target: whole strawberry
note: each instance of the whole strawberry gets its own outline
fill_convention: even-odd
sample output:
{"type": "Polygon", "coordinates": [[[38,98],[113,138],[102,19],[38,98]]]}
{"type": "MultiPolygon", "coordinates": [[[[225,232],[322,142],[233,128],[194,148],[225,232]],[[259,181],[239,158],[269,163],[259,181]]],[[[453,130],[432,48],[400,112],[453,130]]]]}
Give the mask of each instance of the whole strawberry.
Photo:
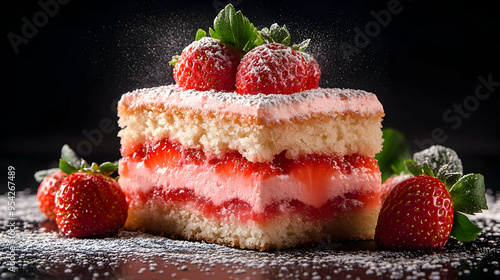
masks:
{"type": "Polygon", "coordinates": [[[64,145],[61,151],[61,158],[58,169],[43,170],[35,173],[35,179],[41,183],[37,194],[40,210],[50,219],[55,219],[61,233],[73,237],[103,236],[113,234],[123,227],[128,214],[128,205],[124,194],[116,180],[110,177],[118,167],[117,163],[106,162],[100,165],[94,163],[90,165],[84,160],[79,158],[74,151],[70,149],[68,145],[64,145]]]}
{"type": "MultiPolygon", "coordinates": [[[[40,211],[49,219],[54,219],[55,217],[54,211],[55,203],[55,195],[59,189],[60,185],[64,178],[67,174],[61,171],[60,168],[53,168],[45,170],[40,170],[34,174],[35,180],[40,183],[37,193],[37,200],[40,211]]],[[[63,145],[61,152],[61,159],[63,159],[70,164],[74,166],[80,166],[81,160],[71,148],[67,145],[63,145]]]]}
{"type": "Polygon", "coordinates": [[[433,249],[443,247],[451,235],[460,241],[472,241],[481,232],[480,228],[471,222],[465,214],[473,215],[487,208],[485,194],[484,177],[479,174],[462,175],[462,164],[455,151],[445,147],[436,145],[415,154],[412,160],[407,160],[402,164],[396,164],[404,168],[398,176],[389,178],[385,183],[388,193],[384,201],[379,215],[375,233],[375,242],[380,249],[399,250],[433,249]],[[398,183],[393,187],[391,180],[398,183]]]}
{"type": "Polygon", "coordinates": [[[194,41],[183,50],[181,56],[174,56],[169,63],[174,66],[173,73],[174,79],[179,87],[186,89],[194,89],[202,91],[212,90],[223,91],[231,91],[235,90],[235,83],[237,69],[243,54],[255,46],[255,42],[258,35],[258,31],[240,11],[236,12],[233,6],[229,4],[217,16],[214,21],[213,29],[210,27],[210,37],[205,37],[206,33],[203,29],[198,30],[194,41]]]}
{"type": "Polygon", "coordinates": [[[54,219],[55,217],[54,211],[55,205],[55,196],[66,174],[61,171],[58,171],[44,178],[39,187],[37,193],[37,198],[38,206],[42,213],[45,214],[48,219],[54,219]]]}
{"type": "Polygon", "coordinates": [[[236,91],[241,94],[256,94],[260,93],[269,94],[290,94],[304,90],[309,77],[309,65],[300,52],[282,44],[278,43],[272,43],[259,46],[247,53],[241,60],[236,77],[236,91]]]}
{"type": "Polygon", "coordinates": [[[449,193],[443,183],[434,177],[421,175],[406,180],[398,184],[390,193],[384,202],[381,209],[378,220],[375,237],[376,242],[380,248],[389,249],[429,249],[442,247],[447,241],[452,228],[454,216],[453,204],[449,193]]]}
{"type": "Polygon", "coordinates": [[[124,194],[116,180],[110,177],[104,175],[81,172],[77,172],[68,176],[61,184],[60,188],[56,195],[55,204],[55,219],[61,233],[71,237],[107,236],[115,233],[123,227],[127,217],[128,205],[124,194]]]}
{"type": "Polygon", "coordinates": [[[176,62],[173,71],[173,76],[179,87],[186,89],[194,89],[204,91],[213,89],[220,91],[231,91],[235,89],[235,83],[237,67],[244,52],[231,45],[220,41],[220,40],[208,37],[203,37],[192,43],[184,49],[181,55],[176,62]]]}
{"type": "Polygon", "coordinates": [[[303,52],[301,52],[302,55],[306,60],[308,64],[308,77],[305,85],[305,89],[314,89],[318,88],[321,75],[321,72],[319,64],[313,56],[307,53],[303,52]]]}

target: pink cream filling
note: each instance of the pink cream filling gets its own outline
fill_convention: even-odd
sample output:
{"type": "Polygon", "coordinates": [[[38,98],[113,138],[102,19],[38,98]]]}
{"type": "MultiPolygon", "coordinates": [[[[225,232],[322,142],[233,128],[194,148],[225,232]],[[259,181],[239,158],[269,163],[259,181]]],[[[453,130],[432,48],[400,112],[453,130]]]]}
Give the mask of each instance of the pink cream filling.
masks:
{"type": "Polygon", "coordinates": [[[284,208],[295,209],[300,208],[315,217],[322,217],[330,211],[355,209],[380,204],[380,173],[374,159],[357,155],[341,157],[330,157],[311,155],[295,160],[288,160],[278,155],[273,163],[252,163],[247,161],[236,152],[219,159],[207,157],[202,151],[184,148],[166,140],[160,142],[145,144],[137,149],[132,155],[124,156],[120,161],[120,184],[131,201],[131,208],[136,203],[142,203],[153,198],[162,198],[167,204],[182,201],[204,201],[202,208],[210,215],[223,212],[232,207],[239,208],[240,219],[260,220],[269,218],[269,214],[284,208]],[[220,210],[207,212],[207,208],[220,210]]]}

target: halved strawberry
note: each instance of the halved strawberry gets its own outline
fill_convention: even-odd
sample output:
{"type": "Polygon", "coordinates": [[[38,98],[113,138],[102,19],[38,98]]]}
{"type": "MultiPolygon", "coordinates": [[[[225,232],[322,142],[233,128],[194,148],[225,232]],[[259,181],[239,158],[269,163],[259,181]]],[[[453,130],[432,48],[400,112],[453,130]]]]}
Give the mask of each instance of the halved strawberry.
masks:
{"type": "Polygon", "coordinates": [[[221,176],[225,178],[231,178],[238,174],[246,178],[258,178],[262,179],[270,176],[280,174],[283,172],[282,168],[272,163],[268,163],[252,162],[249,161],[237,152],[234,152],[225,154],[221,159],[214,159],[211,163],[214,167],[217,173],[221,176]]]}
{"type": "Polygon", "coordinates": [[[144,147],[145,150],[143,159],[145,167],[155,170],[160,168],[164,168],[178,166],[182,157],[181,152],[179,146],[175,143],[168,140],[164,140],[144,147]]]}
{"type": "Polygon", "coordinates": [[[337,159],[330,157],[315,155],[308,155],[291,162],[289,168],[290,174],[298,180],[308,189],[307,193],[318,196],[322,196],[325,192],[331,182],[331,178],[341,172],[337,159]]]}

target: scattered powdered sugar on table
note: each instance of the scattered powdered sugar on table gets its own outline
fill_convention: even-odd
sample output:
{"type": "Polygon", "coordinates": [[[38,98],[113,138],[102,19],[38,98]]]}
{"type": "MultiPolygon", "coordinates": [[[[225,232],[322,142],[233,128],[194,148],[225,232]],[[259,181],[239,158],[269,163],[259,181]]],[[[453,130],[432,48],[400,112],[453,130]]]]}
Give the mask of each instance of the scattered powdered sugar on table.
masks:
{"type": "MultiPolygon", "coordinates": [[[[324,244],[316,247],[268,252],[260,252],[249,250],[243,250],[201,242],[194,242],[179,240],[137,232],[122,231],[114,237],[84,239],[68,238],[57,233],[54,223],[46,221],[38,209],[35,194],[17,194],[15,215],[17,219],[15,233],[9,230],[9,216],[6,206],[0,209],[1,224],[0,229],[0,278],[9,278],[15,275],[8,270],[8,262],[12,259],[18,277],[49,279],[54,278],[61,279],[150,278],[159,279],[176,277],[180,279],[199,279],[205,277],[214,277],[236,279],[271,279],[275,278],[294,279],[319,279],[348,278],[377,279],[383,278],[400,279],[446,279],[479,274],[484,278],[500,277],[500,197],[495,198],[490,192],[488,196],[489,210],[472,218],[485,230],[476,241],[469,243],[460,243],[452,238],[444,248],[433,251],[397,252],[377,251],[372,241],[324,244]],[[9,252],[12,246],[14,253],[9,252]]],[[[0,200],[2,207],[7,205],[7,199],[5,195],[0,200]]]]}

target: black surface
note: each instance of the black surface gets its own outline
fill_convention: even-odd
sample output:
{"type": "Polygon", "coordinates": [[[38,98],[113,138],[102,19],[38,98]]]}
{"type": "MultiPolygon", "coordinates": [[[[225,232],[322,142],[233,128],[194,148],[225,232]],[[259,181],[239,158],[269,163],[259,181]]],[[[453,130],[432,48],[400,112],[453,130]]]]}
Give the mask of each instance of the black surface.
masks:
{"type": "MultiPolygon", "coordinates": [[[[498,161],[500,137],[497,112],[500,107],[500,90],[499,51],[500,18],[492,2],[376,1],[258,1],[240,0],[231,2],[260,28],[275,22],[287,25],[292,32],[292,43],[308,38],[313,39],[309,49],[317,58],[322,68],[321,86],[357,88],[375,92],[387,111],[383,126],[397,128],[406,134],[414,151],[432,143],[445,145],[455,149],[464,160],[465,172],[483,172],[488,188],[499,189],[498,161]],[[357,28],[373,35],[368,41],[358,38],[359,51],[347,56],[343,53],[346,45],[356,45],[357,28]],[[385,27],[376,24],[374,12],[382,16],[392,3],[398,3],[385,27]],[[480,77],[494,82],[489,89],[484,86],[476,97],[475,90],[483,84],[480,77]]],[[[115,105],[121,94],[134,89],[172,83],[171,68],[167,62],[193,39],[196,29],[201,28],[207,30],[218,11],[226,1],[74,1],[50,7],[52,16],[46,13],[40,3],[57,3],[51,0],[33,1],[1,1],[2,25],[2,59],[0,123],[3,131],[0,140],[0,170],[6,170],[10,164],[18,169],[18,185],[33,189],[38,186],[32,178],[34,171],[54,165],[65,142],[76,148],[90,161],[116,160],[119,156],[118,128],[115,105]],[[23,36],[23,27],[29,36],[15,48],[11,42],[14,35],[23,36]],[[30,31],[28,25],[36,21],[40,27],[30,31]]],[[[2,193],[6,190],[5,182],[0,182],[2,193]]]]}
{"type": "MultiPolygon", "coordinates": [[[[49,279],[84,279],[500,279],[500,195],[495,203],[492,195],[488,197],[490,209],[488,214],[472,220],[484,230],[474,242],[464,243],[451,239],[442,249],[395,252],[377,250],[373,241],[364,241],[326,244],[307,248],[265,252],[237,249],[207,243],[177,240],[135,232],[122,231],[114,237],[82,239],[64,237],[57,232],[57,225],[52,221],[47,221],[38,209],[34,195],[19,193],[15,199],[17,207],[14,215],[10,216],[5,206],[0,208],[0,278],[49,279]],[[13,227],[8,223],[15,218],[13,227]],[[17,272],[12,273],[9,268],[17,272]]],[[[1,205],[7,205],[7,198],[0,197],[1,205]]]]}

